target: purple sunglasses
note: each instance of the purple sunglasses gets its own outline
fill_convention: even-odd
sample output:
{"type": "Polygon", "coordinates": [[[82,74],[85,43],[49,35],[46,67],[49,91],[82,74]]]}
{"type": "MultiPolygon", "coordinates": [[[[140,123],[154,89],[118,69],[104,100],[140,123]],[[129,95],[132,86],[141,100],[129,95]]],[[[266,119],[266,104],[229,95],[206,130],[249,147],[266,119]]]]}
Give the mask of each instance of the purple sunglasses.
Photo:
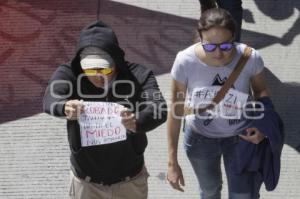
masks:
{"type": "Polygon", "coordinates": [[[221,51],[227,51],[231,50],[234,46],[234,43],[232,42],[223,42],[225,43],[217,44],[202,44],[203,49],[207,52],[211,52],[215,51],[216,48],[219,47],[221,51]]]}

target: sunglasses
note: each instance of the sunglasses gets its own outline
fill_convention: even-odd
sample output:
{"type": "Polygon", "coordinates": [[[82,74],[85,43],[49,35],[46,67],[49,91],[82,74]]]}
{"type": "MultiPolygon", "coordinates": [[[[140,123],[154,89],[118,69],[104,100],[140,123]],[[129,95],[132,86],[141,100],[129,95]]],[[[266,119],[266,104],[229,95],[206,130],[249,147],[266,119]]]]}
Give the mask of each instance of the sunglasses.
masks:
{"type": "Polygon", "coordinates": [[[211,52],[215,51],[218,46],[221,51],[229,51],[234,47],[234,43],[232,42],[223,42],[225,43],[217,44],[202,44],[203,49],[207,52],[211,52]]]}
{"type": "Polygon", "coordinates": [[[83,70],[84,74],[92,76],[95,75],[100,74],[104,75],[108,75],[114,72],[114,69],[112,68],[104,68],[100,69],[89,69],[83,70]]]}

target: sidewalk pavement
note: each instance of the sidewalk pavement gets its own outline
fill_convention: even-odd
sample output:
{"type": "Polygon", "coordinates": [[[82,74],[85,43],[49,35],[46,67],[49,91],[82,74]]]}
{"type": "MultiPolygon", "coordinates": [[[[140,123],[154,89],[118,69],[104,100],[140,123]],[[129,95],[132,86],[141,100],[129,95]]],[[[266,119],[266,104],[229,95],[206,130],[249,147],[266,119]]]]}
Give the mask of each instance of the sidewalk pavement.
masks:
{"type": "MultiPolygon", "coordinates": [[[[69,183],[69,151],[65,125],[65,121],[41,113],[25,118],[0,124],[0,155],[1,159],[0,166],[0,199],[62,199],[67,198],[69,183]]],[[[268,16],[263,12],[266,7],[256,5],[254,1],[244,0],[243,5],[247,16],[250,20],[252,11],[252,20],[243,21],[243,31],[247,36],[246,41],[255,40],[257,35],[266,35],[274,40],[270,41],[259,41],[255,44],[261,44],[259,51],[264,59],[268,71],[268,82],[273,95],[275,103],[286,124],[286,143],[283,149],[282,158],[282,165],[280,181],[276,190],[272,192],[266,192],[262,186],[261,199],[274,199],[279,198],[296,199],[300,198],[300,191],[298,187],[300,180],[299,133],[299,85],[300,65],[298,59],[300,51],[300,36],[295,36],[291,43],[280,40],[288,30],[297,31],[291,28],[299,16],[299,4],[292,0],[283,5],[287,7],[294,3],[295,5],[290,16],[281,20],[275,17],[268,16]],[[255,23],[248,22],[254,20],[255,23]]],[[[183,193],[172,190],[165,179],[167,168],[167,140],[166,123],[148,134],[149,144],[145,154],[147,166],[150,174],[149,183],[149,199],[198,199],[197,183],[190,165],[182,149],[182,133],[179,142],[179,160],[183,170],[186,185],[183,193]]],[[[118,2],[192,19],[198,19],[199,9],[198,1],[174,0],[167,1],[151,0],[131,0],[123,1],[119,0],[118,2]]],[[[161,90],[168,101],[170,101],[170,74],[166,72],[157,76],[161,90]]],[[[222,198],[227,198],[227,187],[225,177],[223,175],[224,182],[222,198]]],[[[264,0],[265,6],[270,6],[279,2],[270,0],[264,0]]],[[[278,12],[279,17],[283,14],[278,12]]]]}

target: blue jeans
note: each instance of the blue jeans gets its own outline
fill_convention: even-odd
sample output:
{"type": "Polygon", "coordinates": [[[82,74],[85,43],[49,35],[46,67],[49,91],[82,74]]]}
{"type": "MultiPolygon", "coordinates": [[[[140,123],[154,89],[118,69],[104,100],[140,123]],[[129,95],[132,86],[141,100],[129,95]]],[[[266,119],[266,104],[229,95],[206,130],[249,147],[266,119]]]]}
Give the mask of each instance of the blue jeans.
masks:
{"type": "Polygon", "coordinates": [[[221,197],[222,182],[221,165],[221,156],[223,155],[224,164],[227,178],[228,186],[229,199],[255,199],[259,198],[259,194],[260,184],[256,183],[257,177],[257,172],[246,172],[242,174],[236,174],[233,170],[230,165],[231,160],[234,156],[233,150],[235,146],[239,141],[239,137],[235,136],[226,138],[208,138],[194,132],[188,128],[186,128],[184,138],[184,148],[195,173],[199,184],[200,194],[200,199],[220,199],[221,197]]]}

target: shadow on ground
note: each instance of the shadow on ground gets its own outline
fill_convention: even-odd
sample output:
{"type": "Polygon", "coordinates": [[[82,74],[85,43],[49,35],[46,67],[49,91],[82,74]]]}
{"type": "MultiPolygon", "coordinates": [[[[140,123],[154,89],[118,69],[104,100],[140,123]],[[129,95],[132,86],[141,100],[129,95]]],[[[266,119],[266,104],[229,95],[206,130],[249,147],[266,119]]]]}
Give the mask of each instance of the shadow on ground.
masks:
{"type": "MultiPolygon", "coordinates": [[[[0,85],[1,92],[0,97],[0,124],[42,112],[41,103],[44,90],[48,80],[58,64],[67,62],[71,57],[81,28],[96,19],[97,5],[97,0],[87,2],[83,0],[55,0],[45,3],[33,0],[20,0],[16,3],[8,0],[0,2],[0,22],[1,26],[0,35],[1,46],[0,51],[0,74],[2,78],[0,85]]],[[[141,63],[151,68],[157,75],[169,73],[177,52],[192,44],[192,39],[197,21],[192,19],[145,9],[116,2],[101,0],[100,19],[112,26],[120,41],[121,46],[126,52],[126,58],[131,61],[141,63]]],[[[300,88],[298,84],[280,82],[269,70],[267,76],[270,83],[275,103],[284,120],[287,132],[286,143],[300,151],[300,123],[296,121],[299,114],[300,88]]],[[[267,47],[274,44],[290,45],[300,30],[299,18],[282,38],[258,32],[247,30],[242,30],[242,41],[258,49],[267,47]]],[[[277,20],[283,20],[291,16],[295,9],[299,9],[300,2],[295,0],[280,1],[270,0],[254,0],[260,10],[268,17],[277,20]]]]}

